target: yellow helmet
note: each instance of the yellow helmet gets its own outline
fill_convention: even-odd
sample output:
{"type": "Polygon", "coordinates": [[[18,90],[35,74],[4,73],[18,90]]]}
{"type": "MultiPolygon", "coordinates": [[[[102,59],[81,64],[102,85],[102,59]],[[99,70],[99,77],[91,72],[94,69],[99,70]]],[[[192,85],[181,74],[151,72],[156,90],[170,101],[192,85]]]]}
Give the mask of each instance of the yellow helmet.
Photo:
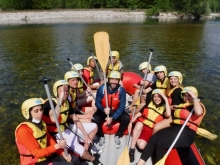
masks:
{"type": "Polygon", "coordinates": [[[148,65],[148,63],[149,62],[144,62],[139,65],[139,69],[140,71],[147,68],[147,64],[148,66],[148,71],[149,69],[151,72],[151,68],[152,69],[150,64],[148,65]]]}
{"type": "Polygon", "coordinates": [[[78,71],[83,69],[83,66],[81,64],[77,63],[78,64],[74,64],[74,66],[74,67],[72,67],[71,66],[71,71],[75,71],[74,68],[75,67],[75,69],[78,71]]]}
{"type": "Polygon", "coordinates": [[[68,79],[73,78],[79,78],[79,76],[77,72],[73,71],[69,71],[67,72],[66,72],[64,76],[64,80],[68,81],[68,79]]]}
{"type": "MultiPolygon", "coordinates": [[[[90,60],[93,59],[93,56],[90,56],[87,60],[87,65],[89,65],[90,60]]],[[[97,60],[97,59],[94,55],[94,59],[97,60]]]]}
{"type": "Polygon", "coordinates": [[[198,92],[196,88],[192,86],[187,86],[186,88],[185,86],[181,92],[182,93],[187,93],[189,91],[187,90],[191,90],[194,94],[195,93],[198,98],[198,92]]]}
{"type": "Polygon", "coordinates": [[[21,108],[22,113],[25,118],[28,119],[30,118],[30,111],[29,113],[30,108],[34,107],[38,105],[42,105],[44,104],[42,99],[40,98],[31,98],[26,100],[25,100],[22,105],[21,108]]]}
{"type": "Polygon", "coordinates": [[[165,66],[161,65],[160,65],[156,67],[155,67],[154,71],[155,73],[158,72],[162,72],[163,71],[166,77],[167,75],[167,70],[165,66]]]}
{"type": "Polygon", "coordinates": [[[117,51],[111,51],[112,57],[116,57],[117,60],[119,60],[119,52],[117,51]]]}
{"type": "Polygon", "coordinates": [[[174,76],[179,78],[179,83],[182,84],[183,78],[182,74],[179,72],[177,71],[173,71],[169,73],[168,77],[174,76]]]}
{"type": "Polygon", "coordinates": [[[58,96],[57,88],[60,86],[64,85],[68,85],[68,82],[65,80],[59,80],[55,82],[53,86],[53,92],[55,97],[59,97],[58,96]]]}
{"type": "Polygon", "coordinates": [[[152,95],[155,94],[160,93],[164,93],[164,91],[160,89],[155,89],[152,91],[152,95]]]}
{"type": "Polygon", "coordinates": [[[116,71],[111,71],[108,76],[108,78],[120,79],[121,77],[121,76],[120,72],[116,71]]]}

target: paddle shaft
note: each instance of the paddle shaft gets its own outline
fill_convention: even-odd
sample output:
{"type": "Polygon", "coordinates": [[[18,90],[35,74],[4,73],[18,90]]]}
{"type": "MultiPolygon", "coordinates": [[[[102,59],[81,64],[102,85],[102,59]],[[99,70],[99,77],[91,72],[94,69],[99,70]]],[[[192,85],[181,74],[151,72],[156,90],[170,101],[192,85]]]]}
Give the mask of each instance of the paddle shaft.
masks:
{"type": "Polygon", "coordinates": [[[92,50],[90,50],[92,56],[96,66],[97,71],[99,75],[100,80],[103,81],[103,79],[100,73],[100,71],[97,63],[92,50]]]}
{"type": "MultiPolygon", "coordinates": [[[[83,82],[86,86],[89,90],[90,89],[90,91],[91,91],[92,91],[81,75],[80,74],[77,70],[73,64],[68,57],[67,59],[71,65],[78,75],[83,82]]],[[[95,97],[92,92],[91,92],[90,93],[90,94],[93,98],[94,100],[95,98],[95,97]]]]}
{"type": "MultiPolygon", "coordinates": [[[[114,66],[112,60],[112,55],[110,43],[109,41],[109,45],[110,57],[110,62],[112,66],[112,71],[114,71],[114,66]]],[[[107,67],[107,69],[108,69],[108,68],[107,67]]]]}
{"type": "MultiPolygon", "coordinates": [[[[107,89],[106,76],[104,73],[104,81],[105,85],[104,86],[105,94],[106,98],[105,96],[106,102],[106,108],[108,108],[108,100],[107,89]]],[[[107,118],[109,118],[109,114],[108,113],[107,118]]]]}
{"type": "MultiPolygon", "coordinates": [[[[56,115],[54,105],[52,101],[49,89],[47,82],[47,81],[51,81],[49,79],[45,79],[43,80],[44,79],[40,80],[40,82],[44,82],[44,85],[46,92],[50,105],[54,118],[56,126],[57,127],[60,138],[60,140],[64,140],[63,135],[62,135],[58,120],[56,115]]],[[[65,156],[68,157],[68,153],[67,148],[63,148],[65,153],[65,156]]]]}
{"type": "MultiPolygon", "coordinates": [[[[146,80],[148,73],[148,68],[150,64],[152,56],[153,50],[154,49],[150,49],[151,53],[150,51],[150,56],[149,57],[147,66],[145,75],[144,76],[144,82],[146,80]]],[[[139,96],[141,96],[143,91],[144,85],[141,85],[141,87],[140,91],[139,96]]]]}
{"type": "Polygon", "coordinates": [[[185,121],[177,135],[170,147],[166,153],[165,156],[169,156],[168,155],[171,151],[173,147],[176,143],[178,139],[180,136],[180,135],[185,127],[190,118],[191,117],[194,110],[194,108],[193,108],[185,121]]]}

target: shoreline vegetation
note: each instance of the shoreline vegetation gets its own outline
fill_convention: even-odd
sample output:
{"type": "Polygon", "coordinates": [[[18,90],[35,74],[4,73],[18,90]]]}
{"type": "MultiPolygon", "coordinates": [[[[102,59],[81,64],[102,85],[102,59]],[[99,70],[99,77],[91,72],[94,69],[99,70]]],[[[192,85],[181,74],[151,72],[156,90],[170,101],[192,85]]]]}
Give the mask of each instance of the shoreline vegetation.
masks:
{"type": "MultiPolygon", "coordinates": [[[[11,23],[36,23],[47,22],[66,21],[83,22],[92,21],[96,22],[97,21],[102,21],[100,22],[107,21],[105,22],[114,21],[143,21],[147,18],[162,19],[194,19],[194,17],[190,15],[179,14],[176,12],[160,12],[158,15],[154,16],[147,16],[146,11],[147,10],[141,9],[143,10],[114,9],[60,9],[58,10],[31,10],[23,11],[25,10],[19,11],[15,10],[9,11],[0,11],[0,24],[11,23]]],[[[211,13],[211,14],[207,16],[203,16],[199,19],[215,19],[216,17],[220,17],[220,13],[211,13]]]]}

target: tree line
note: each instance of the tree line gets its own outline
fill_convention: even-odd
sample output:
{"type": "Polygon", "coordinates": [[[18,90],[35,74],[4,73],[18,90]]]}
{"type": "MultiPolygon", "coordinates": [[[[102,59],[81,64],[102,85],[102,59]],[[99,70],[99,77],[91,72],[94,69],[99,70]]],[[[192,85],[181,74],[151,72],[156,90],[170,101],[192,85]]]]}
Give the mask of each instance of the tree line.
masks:
{"type": "Polygon", "coordinates": [[[207,15],[211,12],[220,12],[220,0],[0,0],[0,9],[5,10],[18,10],[37,9],[41,10],[46,9],[82,9],[115,8],[125,8],[133,10],[138,9],[146,9],[148,15],[156,15],[160,12],[172,11],[176,11],[180,13],[189,14],[196,16],[207,15]]]}

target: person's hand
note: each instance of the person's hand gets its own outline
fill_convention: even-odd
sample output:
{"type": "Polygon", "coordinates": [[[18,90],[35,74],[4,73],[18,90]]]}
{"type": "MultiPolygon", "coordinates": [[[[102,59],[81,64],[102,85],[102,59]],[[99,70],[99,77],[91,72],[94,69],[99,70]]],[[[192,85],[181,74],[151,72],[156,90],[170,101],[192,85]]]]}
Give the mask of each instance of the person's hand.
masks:
{"type": "Polygon", "coordinates": [[[100,85],[104,84],[104,81],[100,81],[100,85]]]}
{"type": "Polygon", "coordinates": [[[191,89],[187,90],[187,92],[193,99],[197,99],[197,97],[195,93],[191,90],[189,90],[191,89]]]}
{"type": "Polygon", "coordinates": [[[92,92],[93,91],[89,88],[87,88],[86,91],[86,95],[90,95],[92,92]]]}
{"type": "Polygon", "coordinates": [[[88,144],[92,143],[92,141],[88,135],[86,135],[84,141],[84,142],[88,144]]]}
{"type": "Polygon", "coordinates": [[[56,144],[55,145],[55,149],[65,148],[66,146],[66,140],[64,139],[65,140],[61,140],[56,144]]]}
{"type": "Polygon", "coordinates": [[[66,157],[65,152],[62,153],[63,156],[67,162],[71,162],[72,158],[70,154],[69,153],[66,157]]]}
{"type": "Polygon", "coordinates": [[[61,89],[62,89],[60,94],[59,97],[59,102],[61,102],[62,103],[65,92],[66,91],[68,90],[68,85],[63,85],[61,89]]]}
{"type": "Polygon", "coordinates": [[[137,88],[138,86],[139,85],[135,84],[132,86],[137,88]]]}
{"type": "Polygon", "coordinates": [[[159,92],[158,94],[162,96],[164,98],[162,99],[167,99],[167,97],[166,97],[164,92],[159,92]]]}
{"type": "Polygon", "coordinates": [[[92,116],[94,116],[90,113],[86,113],[85,115],[87,119],[92,119],[92,116]]]}
{"type": "Polygon", "coordinates": [[[107,125],[110,125],[112,122],[112,118],[111,117],[107,117],[106,119],[107,125]]]}
{"type": "Polygon", "coordinates": [[[132,122],[130,122],[128,126],[128,131],[130,134],[132,127],[132,122]]]}
{"type": "Polygon", "coordinates": [[[144,80],[141,80],[140,83],[140,85],[143,85],[144,84],[144,80]]]}
{"type": "Polygon", "coordinates": [[[110,113],[110,108],[108,107],[109,108],[104,108],[104,111],[106,115],[109,115],[110,113]]]}

